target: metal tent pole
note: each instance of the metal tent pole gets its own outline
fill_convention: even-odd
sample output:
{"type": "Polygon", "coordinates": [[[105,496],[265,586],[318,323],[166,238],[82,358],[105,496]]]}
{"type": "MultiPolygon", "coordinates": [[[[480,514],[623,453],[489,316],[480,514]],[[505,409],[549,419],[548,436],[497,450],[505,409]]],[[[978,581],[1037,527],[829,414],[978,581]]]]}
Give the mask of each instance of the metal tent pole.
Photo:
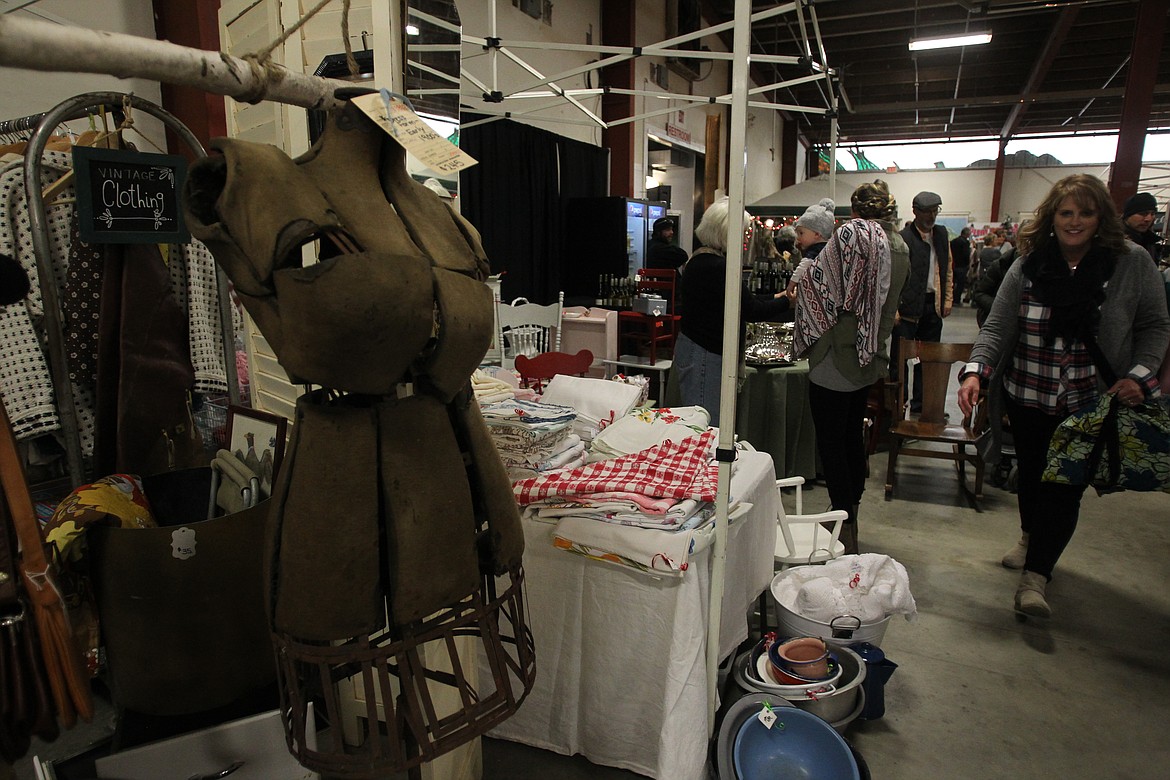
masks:
{"type": "Polygon", "coordinates": [[[746,128],[751,5],[750,0],[736,0],[733,37],[732,100],[731,104],[729,170],[729,210],[725,280],[719,439],[718,444],[719,464],[714,545],[713,549],[706,660],[708,703],[708,736],[712,737],[717,707],[717,680],[720,630],[726,561],[731,460],[734,453],[734,430],[738,361],[742,255],[744,238],[743,229],[746,135],[738,129],[746,128]]]}

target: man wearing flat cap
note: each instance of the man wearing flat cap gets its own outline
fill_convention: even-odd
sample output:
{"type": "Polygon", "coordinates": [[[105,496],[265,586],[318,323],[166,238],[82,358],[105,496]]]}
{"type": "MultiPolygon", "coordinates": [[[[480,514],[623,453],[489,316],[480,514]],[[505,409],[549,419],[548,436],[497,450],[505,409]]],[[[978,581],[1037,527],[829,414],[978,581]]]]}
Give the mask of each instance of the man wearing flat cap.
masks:
{"type": "MultiPolygon", "coordinates": [[[[910,275],[902,290],[897,317],[892,333],[890,371],[891,380],[906,382],[905,367],[898,350],[899,339],[903,337],[923,341],[940,342],[942,333],[942,319],[950,315],[953,299],[953,267],[947,230],[935,222],[941,206],[941,197],[935,193],[924,191],[917,194],[912,200],[913,222],[906,225],[900,233],[910,250],[910,275]]],[[[920,413],[922,405],[922,385],[921,366],[915,366],[913,392],[910,403],[912,413],[920,413]]]]}
{"type": "Polygon", "coordinates": [[[1142,192],[1135,194],[1125,201],[1122,215],[1126,237],[1146,250],[1155,261],[1159,260],[1160,251],[1159,238],[1152,228],[1156,217],[1157,205],[1155,197],[1149,193],[1142,192]]]}

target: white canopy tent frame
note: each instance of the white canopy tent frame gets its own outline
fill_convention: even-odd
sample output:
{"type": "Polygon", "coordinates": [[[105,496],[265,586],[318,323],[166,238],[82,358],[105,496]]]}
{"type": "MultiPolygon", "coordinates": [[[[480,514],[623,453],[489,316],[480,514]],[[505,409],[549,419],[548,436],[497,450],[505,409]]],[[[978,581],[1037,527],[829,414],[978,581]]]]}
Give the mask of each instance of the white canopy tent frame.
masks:
{"type": "MultiPolygon", "coordinates": [[[[0,16],[0,65],[44,71],[102,73],[120,77],[133,75],[162,82],[196,87],[211,93],[241,99],[268,100],[306,108],[325,109],[340,105],[333,90],[353,86],[348,82],[300,74],[276,65],[280,78],[262,85],[263,78],[244,60],[219,52],[212,52],[134,36],[86,30],[8,15],[0,16]]],[[[746,161],[745,134],[733,130],[745,126],[749,92],[773,90],[788,82],[748,90],[748,61],[799,64],[802,58],[749,55],[751,23],[795,11],[808,56],[803,60],[826,82],[830,106],[821,109],[752,102],[751,106],[781,110],[830,113],[834,143],[831,147],[830,190],[835,193],[836,94],[813,6],[804,0],[752,13],[750,0],[736,0],[734,20],[666,40],[650,48],[588,47],[589,51],[618,48],[621,53],[550,76],[540,75],[532,66],[524,69],[539,79],[511,93],[516,96],[555,82],[639,56],[655,55],[732,60],[732,95],[697,100],[694,96],[653,94],[655,98],[730,104],[729,212],[743,214],[746,161]],[[694,52],[670,47],[731,29],[733,36],[733,52],[694,52]],[[806,3],[821,61],[814,64],[803,12],[806,3]]],[[[708,706],[713,726],[715,710],[719,628],[726,562],[728,496],[734,429],[722,427],[718,447],[720,460],[707,647],[708,706]]],[[[723,352],[734,355],[738,348],[739,294],[742,234],[738,220],[729,223],[723,352]]],[[[720,412],[723,420],[735,420],[736,361],[724,361],[720,412]]],[[[402,22],[396,2],[376,2],[375,19],[394,29],[402,22]]],[[[463,77],[485,93],[498,93],[498,46],[492,44],[492,89],[466,73],[463,77]]],[[[608,126],[623,124],[674,110],[670,108],[610,122],[608,126]]],[[[493,0],[488,13],[493,39],[497,41],[495,4],[493,0]]],[[[557,105],[573,101],[568,91],[556,87],[557,105]]],[[[464,35],[464,42],[488,46],[488,39],[464,35]]],[[[597,117],[577,102],[577,107],[590,117],[589,125],[596,125],[597,117]]],[[[514,42],[512,48],[549,45],[514,42]]],[[[389,81],[400,90],[401,76],[389,81]]],[[[519,63],[519,58],[508,54],[509,60],[519,63]]]]}
{"type": "MultiPolygon", "coordinates": [[[[561,88],[555,83],[598,69],[642,56],[661,56],[696,59],[734,61],[735,52],[698,51],[674,48],[678,45],[732,29],[735,21],[722,23],[671,38],[654,45],[640,47],[558,43],[557,48],[561,50],[613,55],[601,60],[566,70],[552,76],[542,75],[509,50],[514,49],[548,50],[549,43],[537,41],[508,41],[505,46],[495,27],[495,0],[492,0],[490,17],[492,29],[489,36],[463,35],[464,43],[481,46],[492,55],[492,82],[489,86],[465,73],[464,77],[481,92],[481,96],[495,103],[520,97],[555,96],[566,99],[603,128],[615,125],[603,121],[576,99],[578,94],[605,94],[606,90],[580,92],[561,88]],[[538,81],[506,94],[498,90],[498,55],[503,55],[537,77],[538,81]],[[537,92],[532,90],[551,84],[553,90],[537,92]]],[[[715,101],[682,94],[645,91],[630,92],[608,89],[610,94],[633,94],[660,99],[675,99],[690,102],[711,102],[730,103],[731,95],[724,95],[715,101]]],[[[800,3],[788,3],[751,14],[750,22],[760,21],[798,9],[800,3]]],[[[800,65],[802,58],[780,55],[752,55],[752,62],[800,65]]],[[[825,113],[825,109],[814,109],[763,102],[751,104],[757,108],[825,113]]],[[[803,76],[798,80],[753,89],[752,95],[811,80],[803,76]]],[[[490,112],[476,106],[474,110],[503,118],[516,112],[490,112]]],[[[809,57],[804,60],[814,71],[823,71],[823,67],[809,57]]],[[[835,73],[814,74],[812,78],[830,78],[835,73]]],[[[647,116],[642,116],[617,121],[623,124],[647,116]]]]}
{"type": "MultiPolygon", "coordinates": [[[[736,0],[733,20],[669,39],[652,46],[634,47],[575,44],[557,44],[558,49],[611,56],[546,77],[508,49],[548,49],[548,42],[508,41],[506,47],[497,34],[494,0],[492,0],[489,36],[463,35],[463,42],[484,47],[492,56],[492,82],[490,86],[466,72],[462,76],[493,102],[555,98],[523,114],[529,119],[537,119],[533,113],[568,102],[588,116],[589,122],[555,119],[549,121],[599,125],[605,129],[677,111],[677,105],[606,122],[582,104],[578,97],[607,94],[626,94],[661,100],[730,105],[729,213],[743,213],[746,161],[745,135],[733,130],[746,125],[747,107],[829,115],[831,120],[830,195],[836,200],[836,175],[837,97],[833,79],[837,72],[827,66],[827,56],[813,5],[807,2],[812,34],[810,41],[804,14],[804,0],[752,13],[750,0],[736,0]],[[571,90],[560,88],[556,82],[641,56],[668,56],[732,61],[732,94],[710,97],[618,88],[571,90]],[[795,11],[807,56],[750,55],[750,24],[795,11]],[[747,100],[749,96],[824,78],[829,104],[825,109],[747,100]],[[810,66],[812,74],[760,87],[748,88],[748,61],[810,66]],[[501,54],[540,80],[504,94],[498,89],[498,58],[501,54]],[[677,49],[672,47],[731,29],[733,34],[732,52],[707,52],[677,49]],[[811,41],[815,41],[819,62],[815,61],[811,41]],[[547,84],[552,89],[536,91],[547,84]]],[[[713,717],[717,701],[718,638],[726,562],[728,491],[730,483],[730,459],[734,450],[734,429],[724,425],[720,430],[719,467],[707,648],[708,704],[713,717]]],[[[723,354],[735,354],[738,350],[739,295],[743,237],[738,220],[730,220],[727,241],[723,354]]],[[[735,420],[736,361],[723,361],[720,419],[735,420]]],[[[516,112],[492,112],[475,106],[477,112],[492,114],[495,119],[521,115],[516,112]]],[[[494,121],[490,118],[469,124],[494,121]]]]}

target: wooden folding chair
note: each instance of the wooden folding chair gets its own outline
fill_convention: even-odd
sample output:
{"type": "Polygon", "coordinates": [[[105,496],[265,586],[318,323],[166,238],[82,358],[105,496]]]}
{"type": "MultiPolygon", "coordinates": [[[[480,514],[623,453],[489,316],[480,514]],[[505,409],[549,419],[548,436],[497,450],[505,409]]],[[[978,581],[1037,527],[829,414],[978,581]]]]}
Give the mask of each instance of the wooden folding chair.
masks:
{"type": "Polygon", "coordinates": [[[898,400],[894,412],[901,416],[891,425],[885,492],[886,500],[891,499],[896,484],[898,459],[905,456],[949,460],[955,463],[961,489],[972,499],[981,499],[985,467],[980,448],[990,431],[985,403],[981,400],[971,415],[965,416],[959,424],[951,424],[944,412],[950,380],[956,369],[955,364],[967,361],[973,347],[972,343],[949,343],[925,342],[901,338],[899,354],[903,360],[919,359],[922,369],[923,403],[921,415],[909,415],[905,401],[905,383],[898,383],[898,400]],[[965,478],[965,466],[968,462],[975,467],[975,486],[973,494],[968,491],[965,478]],[[948,445],[949,449],[904,446],[910,441],[948,445]]]}

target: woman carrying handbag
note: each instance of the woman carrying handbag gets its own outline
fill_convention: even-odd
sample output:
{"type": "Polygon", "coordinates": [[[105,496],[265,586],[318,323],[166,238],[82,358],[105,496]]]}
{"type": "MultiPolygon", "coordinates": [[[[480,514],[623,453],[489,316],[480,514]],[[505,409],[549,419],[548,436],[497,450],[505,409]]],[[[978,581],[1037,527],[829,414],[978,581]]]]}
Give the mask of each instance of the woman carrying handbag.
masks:
{"type": "Polygon", "coordinates": [[[1056,564],[1075,531],[1085,486],[1042,482],[1050,441],[1057,426],[1069,415],[1096,404],[1101,392],[1115,393],[1123,404],[1136,405],[1158,394],[1157,370],[1170,340],[1170,318],[1160,277],[1144,251],[1125,239],[1120,218],[1105,186],[1097,178],[1079,173],[1056,182],[1038,208],[1033,221],[1020,231],[1019,242],[1022,258],[1009,268],[961,376],[957,402],[964,413],[970,412],[983,386],[1002,394],[1014,436],[1019,466],[1018,499],[1022,537],[1003,558],[1004,566],[1023,569],[1014,603],[1015,611],[1028,616],[1050,617],[1046,588],[1056,564]],[[1093,336],[1118,380],[1106,386],[1085,343],[1093,336]]]}

